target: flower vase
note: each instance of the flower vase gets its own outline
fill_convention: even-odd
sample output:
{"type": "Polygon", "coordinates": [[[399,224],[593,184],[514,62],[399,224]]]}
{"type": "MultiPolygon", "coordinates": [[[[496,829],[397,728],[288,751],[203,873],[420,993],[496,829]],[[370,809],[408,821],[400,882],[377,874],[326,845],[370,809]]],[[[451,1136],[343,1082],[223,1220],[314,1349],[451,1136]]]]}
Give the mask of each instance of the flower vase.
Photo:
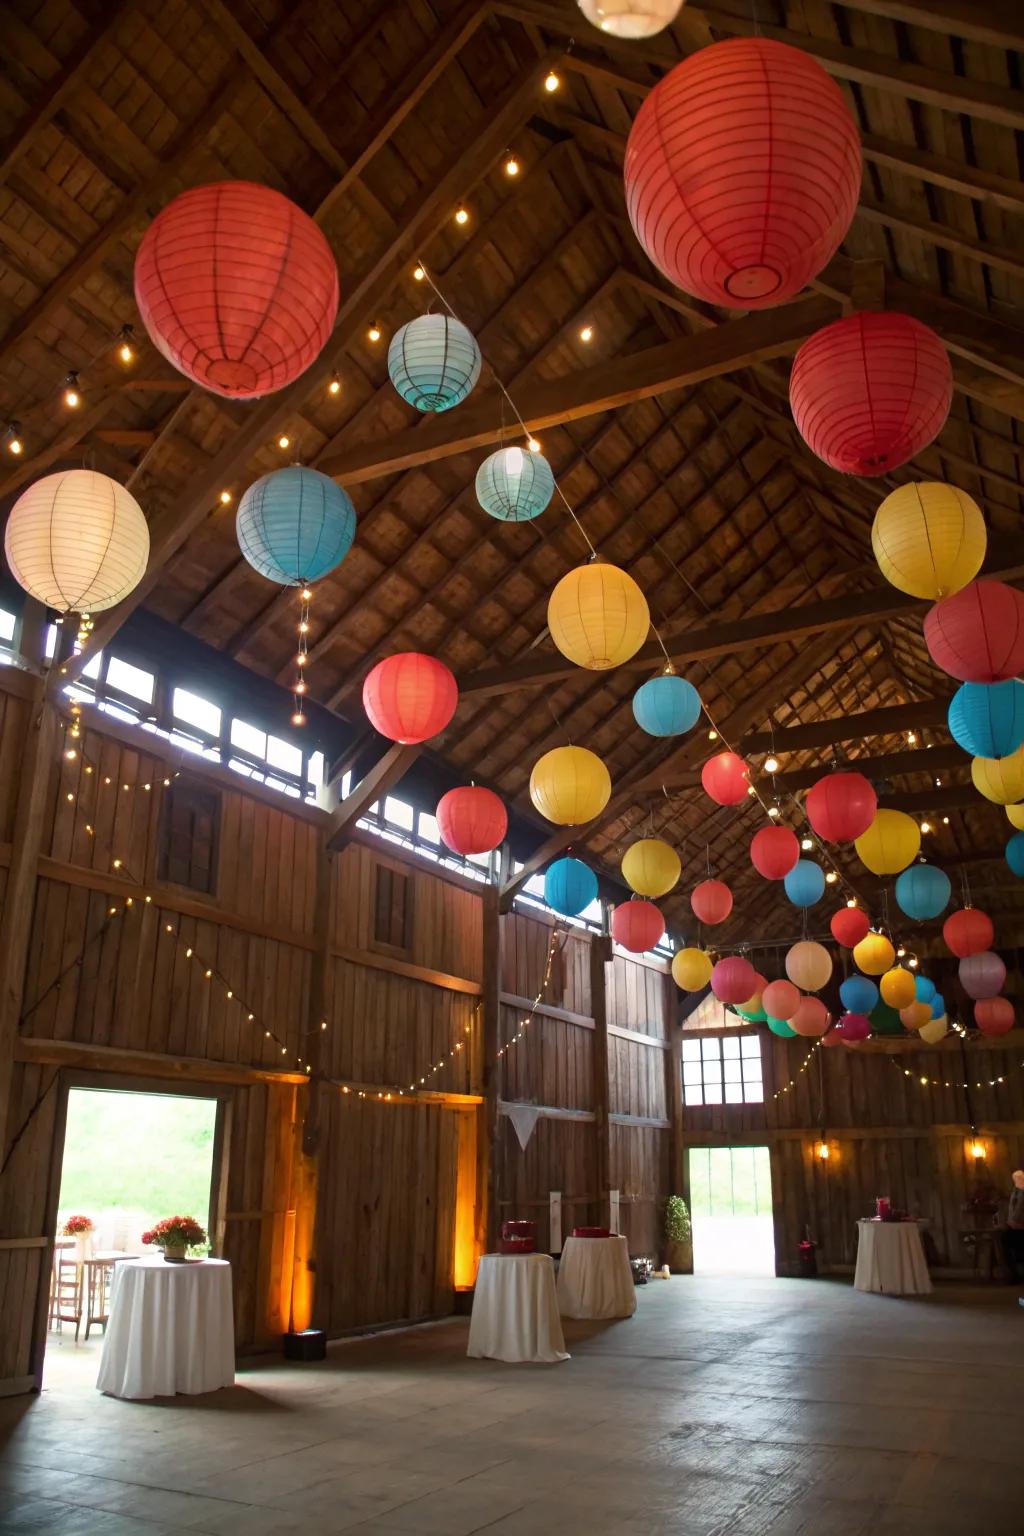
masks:
{"type": "Polygon", "coordinates": [[[80,1266],[90,1257],[92,1245],[91,1234],[87,1233],[82,1233],[75,1236],[75,1246],[74,1251],[76,1264],[80,1266]]]}
{"type": "Polygon", "coordinates": [[[163,1256],[165,1261],[169,1263],[182,1263],[186,1262],[186,1246],[184,1243],[176,1244],[167,1243],[163,1249],[163,1256]]]}

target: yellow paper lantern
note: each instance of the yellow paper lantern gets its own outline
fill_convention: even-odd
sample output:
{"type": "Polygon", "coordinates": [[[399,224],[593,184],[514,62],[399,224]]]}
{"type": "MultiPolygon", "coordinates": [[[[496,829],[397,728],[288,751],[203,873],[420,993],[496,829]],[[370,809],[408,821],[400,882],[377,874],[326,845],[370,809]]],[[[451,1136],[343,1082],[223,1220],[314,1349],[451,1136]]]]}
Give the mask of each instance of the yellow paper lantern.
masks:
{"type": "Polygon", "coordinates": [[[971,774],[974,785],[983,796],[994,803],[1009,807],[1020,801],[1024,795],[1024,745],[1006,758],[974,757],[971,762],[971,774]]]}
{"type": "Polygon", "coordinates": [[[1024,830],[1024,803],[1008,804],[1005,808],[1008,818],[1013,826],[1018,830],[1024,830]]]}
{"type": "Polygon", "coordinates": [[[932,1020],[931,1003],[916,1001],[900,1009],[900,1018],[905,1027],[918,1031],[932,1020]]]}
{"type": "Polygon", "coordinates": [[[948,1021],[945,1015],[931,1020],[919,1028],[918,1033],[920,1039],[929,1044],[937,1044],[948,1032],[948,1021]]]}
{"type": "Polygon", "coordinates": [[[816,992],[827,984],[832,974],[833,966],[831,957],[823,945],[814,941],[804,940],[792,945],[785,956],[785,970],[790,981],[804,992],[816,992]]]}
{"type": "Polygon", "coordinates": [[[633,891],[644,897],[656,898],[665,894],[675,886],[681,874],[681,862],[677,853],[667,842],[656,838],[645,838],[634,843],[626,851],[621,862],[622,874],[633,891]]]}
{"type": "Polygon", "coordinates": [[[699,991],[709,984],[713,968],[713,962],[710,955],[698,948],[688,947],[680,950],[674,955],[671,966],[672,976],[677,985],[684,991],[699,991]]]}
{"type": "Polygon", "coordinates": [[[884,578],[898,589],[916,597],[937,600],[960,590],[979,573],[986,551],[986,528],[981,510],[970,496],[952,485],[932,481],[904,484],[885,498],[877,510],[871,533],[874,555],[884,578]]]}
{"type": "Polygon", "coordinates": [[[913,975],[903,967],[895,967],[881,976],[879,987],[882,999],[890,1007],[898,1010],[907,1006],[915,1001],[916,995],[915,981],[913,975]]]}
{"type": "Polygon", "coordinates": [[[552,640],[562,654],[577,665],[592,670],[603,670],[620,665],[633,656],[647,638],[650,625],[648,604],[637,583],[623,570],[596,557],[588,563],[569,572],[555,586],[548,603],[547,620],[552,640]]]}
{"type": "Polygon", "coordinates": [[[880,808],[868,830],[855,840],[855,848],[858,856],[866,868],[876,875],[894,874],[900,872],[913,862],[920,849],[921,835],[918,825],[906,812],[880,808]]]}
{"type": "Polygon", "coordinates": [[[611,783],[608,771],[601,759],[588,749],[575,746],[566,746],[553,749],[542,756],[532,770],[529,789],[532,802],[541,814],[556,825],[578,825],[593,819],[603,811],[611,795],[611,783]]]}
{"type": "Polygon", "coordinates": [[[111,607],[132,591],[141,579],[148,563],[150,542],[146,518],[134,497],[118,481],[90,469],[70,469],[41,478],[28,487],[12,508],[5,532],[5,550],[11,572],[20,585],[41,603],[60,612],[97,612],[111,607]]]}
{"type": "Polygon", "coordinates": [[[882,934],[872,931],[853,948],[853,958],[856,965],[863,974],[871,976],[881,976],[891,968],[895,959],[895,951],[889,940],[882,934]]]}

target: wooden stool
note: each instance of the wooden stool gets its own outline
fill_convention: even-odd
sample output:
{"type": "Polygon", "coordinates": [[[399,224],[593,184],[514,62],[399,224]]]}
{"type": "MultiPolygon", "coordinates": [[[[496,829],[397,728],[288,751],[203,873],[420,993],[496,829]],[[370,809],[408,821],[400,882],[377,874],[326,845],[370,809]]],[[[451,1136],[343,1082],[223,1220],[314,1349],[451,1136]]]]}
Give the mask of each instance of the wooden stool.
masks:
{"type": "Polygon", "coordinates": [[[80,1330],[82,1313],[82,1267],[76,1259],[66,1257],[63,1252],[58,1251],[55,1256],[56,1271],[54,1300],[51,1309],[51,1323],[55,1324],[57,1333],[62,1332],[62,1322],[75,1322],[75,1340],[77,1344],[80,1330]]]}

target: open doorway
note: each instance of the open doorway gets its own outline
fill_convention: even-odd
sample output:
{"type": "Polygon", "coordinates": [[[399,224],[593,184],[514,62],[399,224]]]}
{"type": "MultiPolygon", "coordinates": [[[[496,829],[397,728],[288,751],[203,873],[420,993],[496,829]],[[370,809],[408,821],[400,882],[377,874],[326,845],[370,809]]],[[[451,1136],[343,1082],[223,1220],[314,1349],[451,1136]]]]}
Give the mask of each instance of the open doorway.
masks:
{"type": "Polygon", "coordinates": [[[691,1148],[689,1152],[689,1174],[692,1220],[694,1273],[702,1274],[774,1275],[776,1271],[769,1148],[765,1146],[691,1148]]]}

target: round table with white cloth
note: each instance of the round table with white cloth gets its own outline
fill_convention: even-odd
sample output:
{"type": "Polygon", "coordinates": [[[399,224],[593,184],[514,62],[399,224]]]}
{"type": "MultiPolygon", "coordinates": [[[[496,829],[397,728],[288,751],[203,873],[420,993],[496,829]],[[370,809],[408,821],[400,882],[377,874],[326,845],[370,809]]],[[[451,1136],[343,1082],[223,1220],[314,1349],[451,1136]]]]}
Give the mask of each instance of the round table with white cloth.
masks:
{"type": "Polygon", "coordinates": [[[894,1295],[928,1294],[933,1289],[925,1257],[918,1223],[913,1221],[890,1222],[862,1219],[858,1223],[858,1243],[854,1287],[859,1290],[894,1295]]]}
{"type": "Polygon", "coordinates": [[[161,1257],[116,1266],[97,1388],[112,1396],[134,1399],[209,1392],[234,1384],[234,1334],[230,1264],[217,1258],[169,1264],[161,1257]]]}
{"type": "Polygon", "coordinates": [[[492,1358],[507,1362],[555,1362],[567,1360],[556,1294],[553,1260],[547,1253],[506,1255],[484,1255],[480,1261],[475,1287],[467,1355],[474,1358],[492,1358]]]}
{"type": "Polygon", "coordinates": [[[570,1237],[564,1243],[557,1280],[557,1291],[560,1314],[575,1319],[610,1319],[631,1317],[636,1309],[636,1293],[630,1266],[627,1239],[623,1236],[612,1236],[605,1238],[570,1237]]]}

